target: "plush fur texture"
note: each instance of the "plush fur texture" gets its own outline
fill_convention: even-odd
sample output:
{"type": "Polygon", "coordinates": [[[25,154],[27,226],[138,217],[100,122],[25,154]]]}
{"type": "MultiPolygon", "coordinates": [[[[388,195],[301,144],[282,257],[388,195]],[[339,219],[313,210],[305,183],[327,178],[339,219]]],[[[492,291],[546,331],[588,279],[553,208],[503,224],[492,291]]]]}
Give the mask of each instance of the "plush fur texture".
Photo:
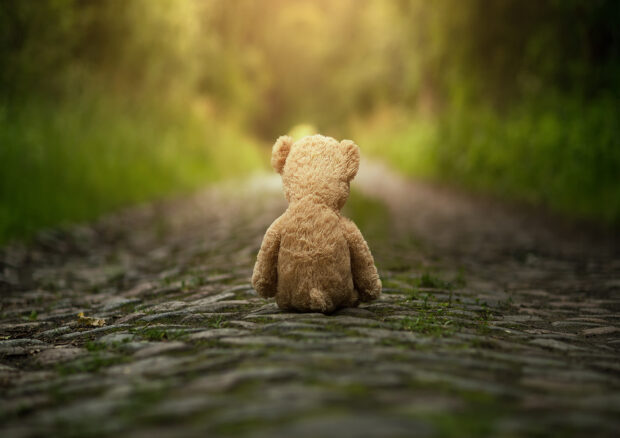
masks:
{"type": "Polygon", "coordinates": [[[350,140],[338,141],[329,137],[315,135],[302,138],[295,143],[289,136],[281,136],[273,146],[271,163],[274,169],[282,175],[284,191],[289,206],[285,213],[273,222],[265,234],[256,262],[252,278],[253,287],[263,297],[275,297],[278,307],[287,310],[330,313],[341,307],[357,306],[360,301],[369,301],[377,298],[381,291],[381,283],[369,247],[355,224],[339,214],[349,195],[350,183],[358,171],[360,157],[359,148],[350,140]]]}

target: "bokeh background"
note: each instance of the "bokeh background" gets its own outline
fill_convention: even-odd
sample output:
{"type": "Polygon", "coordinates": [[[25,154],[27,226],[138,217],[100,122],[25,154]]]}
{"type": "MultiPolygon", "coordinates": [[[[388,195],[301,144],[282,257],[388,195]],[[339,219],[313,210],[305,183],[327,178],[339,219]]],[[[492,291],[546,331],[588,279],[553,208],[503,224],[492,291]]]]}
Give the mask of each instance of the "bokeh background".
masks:
{"type": "Polygon", "coordinates": [[[567,217],[615,227],[620,223],[620,4],[613,0],[169,0],[1,0],[0,5],[0,242],[31,237],[40,228],[89,219],[124,205],[188,192],[212,181],[267,169],[270,144],[280,134],[319,132],[339,138],[354,138],[366,156],[385,161],[410,177],[436,181],[510,200],[541,206],[567,217]]]}

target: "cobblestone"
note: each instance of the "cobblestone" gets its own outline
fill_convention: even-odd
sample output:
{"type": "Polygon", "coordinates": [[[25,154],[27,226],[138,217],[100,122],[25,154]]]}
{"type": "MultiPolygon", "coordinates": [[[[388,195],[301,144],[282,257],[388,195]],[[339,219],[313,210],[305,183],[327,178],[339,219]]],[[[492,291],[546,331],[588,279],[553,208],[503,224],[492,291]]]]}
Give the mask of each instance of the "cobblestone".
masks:
{"type": "Polygon", "coordinates": [[[43,232],[33,243],[0,248],[0,433],[1,437],[58,436],[288,436],[389,437],[412,436],[616,436],[620,426],[620,280],[620,261],[613,237],[549,220],[540,215],[424,184],[406,182],[379,165],[364,164],[345,213],[357,220],[373,251],[385,287],[380,300],[330,315],[286,313],[272,302],[259,299],[249,284],[253,263],[265,229],[285,207],[277,179],[260,176],[243,183],[224,184],[184,199],[135,207],[104,218],[94,224],[43,232]]]}

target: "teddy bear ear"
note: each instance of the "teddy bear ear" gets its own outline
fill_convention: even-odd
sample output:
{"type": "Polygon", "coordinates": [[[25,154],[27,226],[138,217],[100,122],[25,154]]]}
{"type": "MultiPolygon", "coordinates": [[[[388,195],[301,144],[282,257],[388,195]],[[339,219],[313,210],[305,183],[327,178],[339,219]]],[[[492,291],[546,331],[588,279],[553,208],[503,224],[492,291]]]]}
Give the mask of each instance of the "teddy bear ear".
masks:
{"type": "Polygon", "coordinates": [[[360,158],[360,153],[359,148],[353,141],[349,140],[344,140],[340,142],[340,146],[344,149],[345,163],[345,177],[347,181],[351,181],[355,177],[357,173],[359,168],[360,158]]]}
{"type": "Polygon", "coordinates": [[[273,146],[272,151],[271,164],[274,169],[277,172],[281,174],[283,170],[286,160],[292,146],[293,142],[292,137],[288,136],[280,136],[277,140],[273,146]]]}

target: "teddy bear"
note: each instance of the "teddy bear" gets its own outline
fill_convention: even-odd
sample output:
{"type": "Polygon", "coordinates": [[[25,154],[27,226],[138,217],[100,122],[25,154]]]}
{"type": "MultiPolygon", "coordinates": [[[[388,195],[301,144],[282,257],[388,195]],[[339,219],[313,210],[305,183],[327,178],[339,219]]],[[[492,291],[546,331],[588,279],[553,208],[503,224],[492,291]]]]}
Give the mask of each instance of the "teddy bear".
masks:
{"type": "Polygon", "coordinates": [[[333,138],[319,135],[305,137],[295,142],[290,136],[280,136],[272,148],[271,166],[281,175],[284,193],[289,205],[286,211],[268,228],[262,242],[253,271],[252,284],[259,295],[265,298],[274,297],[278,306],[287,311],[331,313],[340,308],[357,306],[361,302],[365,302],[378,298],[381,292],[382,285],[369,247],[355,223],[339,214],[350,193],[350,183],[358,171],[360,159],[359,147],[350,140],[337,141],[333,138]]]}

